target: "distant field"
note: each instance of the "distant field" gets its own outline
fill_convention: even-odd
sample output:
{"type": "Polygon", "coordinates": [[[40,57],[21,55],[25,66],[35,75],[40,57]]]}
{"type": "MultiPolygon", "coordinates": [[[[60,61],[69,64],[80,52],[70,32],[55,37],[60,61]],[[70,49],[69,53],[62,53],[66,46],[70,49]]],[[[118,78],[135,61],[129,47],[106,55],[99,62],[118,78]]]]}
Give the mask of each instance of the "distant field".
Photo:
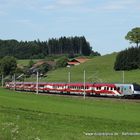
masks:
{"type": "MultiPolygon", "coordinates": [[[[115,60],[117,54],[115,53],[113,54],[111,54],[99,57],[96,57],[92,59],[87,62],[74,67],[68,68],[63,68],[55,70],[56,71],[49,72],[47,77],[45,78],[40,79],[40,81],[60,82],[67,82],[68,80],[68,72],[71,72],[71,82],[83,82],[83,72],[85,69],[86,73],[86,81],[89,82],[109,82],[118,83],[122,83],[122,71],[116,71],[113,69],[115,60]]],[[[140,84],[140,71],[139,69],[137,70],[129,71],[125,71],[125,83],[133,83],[135,82],[140,84]]],[[[34,79],[27,79],[30,81],[36,80],[34,79]]]]}
{"type": "Polygon", "coordinates": [[[96,99],[92,98],[84,100],[82,97],[75,97],[53,96],[35,95],[35,94],[10,91],[5,89],[0,89],[0,140],[36,140],[89,140],[95,139],[96,140],[139,140],[140,136],[123,136],[121,132],[127,132],[140,133],[140,103],[127,101],[128,100],[104,99],[96,99]],[[98,132],[105,133],[118,133],[118,136],[86,136],[85,133],[100,133],[98,132]]]}
{"type": "MultiPolygon", "coordinates": [[[[26,66],[29,64],[30,59],[20,59],[22,60],[17,60],[17,62],[19,65],[26,66]]],[[[36,62],[42,59],[33,59],[34,62],[36,62]]]]}

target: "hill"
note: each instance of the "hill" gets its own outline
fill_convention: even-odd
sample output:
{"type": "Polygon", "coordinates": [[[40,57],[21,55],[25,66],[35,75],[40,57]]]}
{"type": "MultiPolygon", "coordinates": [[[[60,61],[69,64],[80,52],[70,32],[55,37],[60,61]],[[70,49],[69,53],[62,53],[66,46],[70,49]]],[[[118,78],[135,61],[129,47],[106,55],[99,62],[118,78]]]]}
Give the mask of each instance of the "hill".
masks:
{"type": "Polygon", "coordinates": [[[139,136],[129,136],[122,135],[122,131],[123,133],[129,132],[133,133],[140,132],[140,116],[139,109],[140,111],[139,101],[136,102],[124,100],[114,99],[87,98],[83,101],[83,97],[74,98],[61,96],[48,96],[32,94],[22,92],[16,92],[0,88],[0,140],[12,140],[16,139],[23,140],[27,139],[30,140],[59,140],[57,139],[66,140],[90,140],[94,139],[99,140],[125,140],[123,139],[132,140],[138,140],[139,136]],[[86,135],[86,133],[119,133],[115,136],[102,136],[86,135]]]}
{"type": "MultiPolygon", "coordinates": [[[[118,83],[122,83],[122,71],[115,71],[113,67],[114,67],[114,63],[117,55],[117,53],[112,53],[114,54],[110,54],[102,56],[98,56],[93,58],[85,63],[81,64],[80,65],[68,68],[62,68],[49,72],[47,77],[45,78],[40,79],[40,81],[59,82],[67,82],[68,80],[68,72],[72,73],[71,74],[71,82],[83,82],[83,72],[85,69],[86,73],[86,81],[89,82],[109,82],[118,83]]],[[[135,82],[140,84],[140,71],[138,68],[137,70],[125,71],[124,76],[125,74],[125,83],[133,83],[135,82]]],[[[34,79],[29,79],[27,80],[31,81],[34,79]]]]}

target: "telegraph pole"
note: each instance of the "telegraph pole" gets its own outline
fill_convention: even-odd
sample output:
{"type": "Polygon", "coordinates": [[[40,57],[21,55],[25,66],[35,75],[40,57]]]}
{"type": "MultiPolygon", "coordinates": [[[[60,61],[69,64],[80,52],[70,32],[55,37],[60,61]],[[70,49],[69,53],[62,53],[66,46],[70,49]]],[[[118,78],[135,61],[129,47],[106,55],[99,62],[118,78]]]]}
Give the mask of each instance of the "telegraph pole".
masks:
{"type": "Polygon", "coordinates": [[[1,80],[2,84],[2,88],[4,84],[3,75],[2,73],[2,82],[1,80]]]}
{"type": "Polygon", "coordinates": [[[13,77],[14,86],[14,90],[16,90],[16,80],[15,73],[13,77]]]}
{"type": "Polygon", "coordinates": [[[122,78],[123,81],[123,85],[125,81],[124,76],[124,71],[121,73],[123,74],[122,76],[123,80],[122,78]]]}
{"type": "Polygon", "coordinates": [[[84,100],[85,98],[85,93],[86,95],[85,88],[85,80],[86,76],[85,71],[84,69],[84,100]]]}
{"type": "Polygon", "coordinates": [[[71,74],[72,73],[68,72],[68,83],[72,82],[71,81],[71,74]]]}
{"type": "Polygon", "coordinates": [[[38,94],[38,89],[39,77],[39,72],[37,70],[37,74],[36,79],[37,77],[36,84],[36,94],[38,94]]]}

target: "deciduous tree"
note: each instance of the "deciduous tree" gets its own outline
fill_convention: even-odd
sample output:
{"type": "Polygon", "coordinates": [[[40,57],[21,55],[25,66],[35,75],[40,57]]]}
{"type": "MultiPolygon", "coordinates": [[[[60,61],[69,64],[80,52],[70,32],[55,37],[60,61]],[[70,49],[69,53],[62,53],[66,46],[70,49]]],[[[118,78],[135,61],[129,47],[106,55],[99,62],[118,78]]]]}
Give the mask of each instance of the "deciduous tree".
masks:
{"type": "Polygon", "coordinates": [[[125,37],[125,39],[130,41],[130,43],[135,43],[138,48],[140,41],[140,27],[135,27],[137,28],[134,28],[130,31],[129,31],[125,37]]]}

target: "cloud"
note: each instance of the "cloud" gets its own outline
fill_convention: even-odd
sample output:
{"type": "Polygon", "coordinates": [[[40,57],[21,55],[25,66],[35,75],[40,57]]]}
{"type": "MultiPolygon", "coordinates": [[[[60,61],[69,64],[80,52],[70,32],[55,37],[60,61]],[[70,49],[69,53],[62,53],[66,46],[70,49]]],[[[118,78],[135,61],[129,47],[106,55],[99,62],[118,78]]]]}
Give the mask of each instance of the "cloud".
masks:
{"type": "Polygon", "coordinates": [[[45,10],[53,10],[57,8],[56,5],[46,5],[48,6],[43,6],[42,9],[45,10]]]}
{"type": "Polygon", "coordinates": [[[70,6],[73,5],[80,5],[86,2],[86,0],[57,0],[56,3],[60,5],[70,6]]]}
{"type": "Polygon", "coordinates": [[[80,7],[84,6],[84,4],[89,2],[89,0],[57,0],[53,1],[51,3],[47,4],[44,6],[43,5],[43,9],[48,10],[60,10],[61,9],[62,10],[67,8],[72,9],[77,8],[75,7],[80,7]]]}
{"type": "Polygon", "coordinates": [[[61,11],[66,11],[78,13],[85,13],[104,12],[110,12],[115,11],[113,12],[124,10],[129,10],[130,8],[132,9],[139,10],[140,8],[140,1],[138,0],[118,0],[114,1],[110,0],[104,0],[100,1],[96,0],[0,0],[0,16],[5,14],[7,13],[11,14],[12,13],[14,9],[21,9],[21,11],[26,11],[24,10],[31,12],[40,12],[44,14],[48,13],[51,11],[56,11],[54,12],[61,11]]]}
{"type": "Polygon", "coordinates": [[[137,5],[140,5],[140,1],[138,0],[118,0],[116,1],[110,1],[102,6],[101,5],[100,9],[108,11],[115,11],[124,10],[132,8],[136,8],[137,10],[137,5]]]}
{"type": "Polygon", "coordinates": [[[19,19],[15,21],[17,23],[24,24],[28,25],[31,24],[31,20],[27,19],[19,19]]]}

